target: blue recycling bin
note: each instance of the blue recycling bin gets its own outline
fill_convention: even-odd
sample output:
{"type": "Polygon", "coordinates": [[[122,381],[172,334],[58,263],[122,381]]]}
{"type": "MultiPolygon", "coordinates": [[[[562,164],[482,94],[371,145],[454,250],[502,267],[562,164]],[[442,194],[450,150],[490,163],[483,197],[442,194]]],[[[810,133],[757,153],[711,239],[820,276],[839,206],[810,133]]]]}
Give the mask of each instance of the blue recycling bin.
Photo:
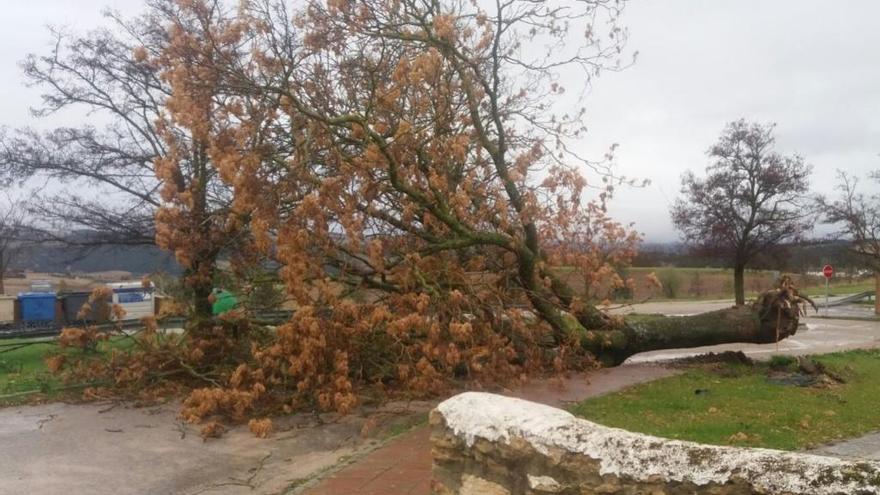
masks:
{"type": "Polygon", "coordinates": [[[28,292],[18,294],[21,310],[21,317],[23,322],[52,321],[55,319],[55,314],[56,292],[28,292]]]}

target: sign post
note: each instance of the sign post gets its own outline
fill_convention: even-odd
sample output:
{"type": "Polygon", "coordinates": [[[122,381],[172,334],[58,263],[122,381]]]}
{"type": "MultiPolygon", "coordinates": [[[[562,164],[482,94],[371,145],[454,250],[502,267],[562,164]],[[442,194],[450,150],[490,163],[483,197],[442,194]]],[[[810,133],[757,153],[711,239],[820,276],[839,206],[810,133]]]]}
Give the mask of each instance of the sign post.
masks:
{"type": "Polygon", "coordinates": [[[829,297],[829,282],[834,272],[833,266],[827,263],[823,268],[822,272],[826,280],[826,295],[825,316],[828,317],[829,297]]]}

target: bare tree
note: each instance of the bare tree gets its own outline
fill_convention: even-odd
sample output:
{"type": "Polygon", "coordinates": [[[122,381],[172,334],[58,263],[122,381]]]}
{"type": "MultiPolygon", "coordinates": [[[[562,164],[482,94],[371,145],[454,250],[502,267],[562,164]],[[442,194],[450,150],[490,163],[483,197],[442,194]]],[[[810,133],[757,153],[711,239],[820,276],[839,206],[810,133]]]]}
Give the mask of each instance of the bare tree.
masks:
{"type": "Polygon", "coordinates": [[[812,217],[803,196],[808,192],[808,181],[812,168],[799,156],[782,156],[773,149],[775,142],[773,135],[774,125],[762,125],[739,120],[728,124],[717,143],[709,149],[708,156],[714,161],[706,169],[706,178],[699,178],[689,171],[682,176],[682,198],[677,200],[671,211],[674,224],[688,244],[728,258],[734,269],[734,286],[737,305],[744,305],[744,272],[747,265],[760,253],[781,243],[799,239],[812,226],[812,217]]]}
{"type": "Polygon", "coordinates": [[[5,288],[4,279],[9,269],[21,252],[24,245],[23,240],[23,236],[25,228],[24,223],[24,215],[25,211],[20,202],[11,199],[7,197],[4,205],[0,205],[0,294],[5,294],[5,288]]]}
{"type": "MultiPolygon", "coordinates": [[[[21,65],[29,84],[42,90],[42,105],[32,110],[36,116],[49,119],[62,110],[87,114],[89,124],[40,132],[29,128],[0,130],[0,181],[20,182],[36,179],[65,186],[60,193],[43,195],[30,203],[42,239],[60,241],[85,247],[113,245],[151,245],[157,243],[155,213],[169,201],[162,196],[162,183],[155,171],[156,161],[174,155],[178,172],[172,180],[181,191],[189,187],[188,178],[198,181],[199,217],[193,222],[206,227],[219,220],[217,214],[228,207],[231,189],[219,180],[202,146],[188,129],[164,118],[171,90],[155,61],[169,45],[169,34],[166,28],[179,12],[174,0],[149,0],[146,14],[128,20],[108,11],[110,26],[79,36],[52,29],[53,47],[46,55],[29,55],[21,65]]],[[[210,314],[209,296],[216,258],[225,246],[217,241],[184,264],[186,278],[201,280],[193,289],[194,305],[203,315],[210,314]]]]}
{"type": "MultiPolygon", "coordinates": [[[[839,196],[833,200],[829,200],[823,197],[818,197],[818,203],[825,216],[824,220],[828,223],[841,225],[842,229],[842,234],[852,239],[852,249],[875,273],[875,314],[880,315],[880,300],[877,296],[880,292],[880,193],[866,195],[858,189],[859,179],[838,170],[838,183],[836,188],[839,192],[839,196]]],[[[875,183],[880,183],[880,169],[869,174],[869,179],[875,183]]]]}
{"type": "Polygon", "coordinates": [[[21,65],[30,85],[42,89],[42,105],[32,110],[34,115],[48,119],[63,110],[88,113],[90,122],[105,122],[103,129],[89,124],[78,127],[59,127],[45,133],[30,129],[5,130],[0,136],[0,171],[6,179],[21,180],[35,178],[67,185],[63,192],[47,195],[34,203],[35,213],[47,226],[44,230],[45,237],[64,241],[70,238],[56,233],[79,229],[94,233],[90,238],[76,241],[94,244],[150,244],[154,242],[153,214],[159,203],[156,180],[152,165],[153,158],[164,151],[154,126],[167,91],[154,69],[135,60],[134,47],[160,45],[165,33],[149,22],[126,23],[117,19],[118,30],[103,29],[81,36],[71,36],[52,29],[53,47],[47,55],[29,55],[21,65]]]}

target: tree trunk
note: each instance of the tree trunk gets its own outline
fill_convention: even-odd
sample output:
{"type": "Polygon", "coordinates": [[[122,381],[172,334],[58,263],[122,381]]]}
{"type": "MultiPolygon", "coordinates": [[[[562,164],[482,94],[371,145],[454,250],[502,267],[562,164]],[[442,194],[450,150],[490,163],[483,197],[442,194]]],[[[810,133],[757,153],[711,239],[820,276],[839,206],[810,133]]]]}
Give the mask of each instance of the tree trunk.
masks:
{"type": "Polygon", "coordinates": [[[736,306],[742,306],[745,304],[744,287],[744,276],[745,264],[737,262],[734,268],[734,280],[735,302],[736,306]]]}
{"type": "Polygon", "coordinates": [[[880,316],[880,269],[875,272],[875,286],[874,301],[874,305],[875,315],[880,316]]]}
{"type": "Polygon", "coordinates": [[[185,277],[193,298],[192,303],[193,312],[192,316],[197,321],[208,321],[213,317],[211,296],[213,291],[214,278],[216,270],[216,263],[217,253],[213,251],[199,253],[185,277]]]}
{"type": "Polygon", "coordinates": [[[6,273],[7,266],[9,265],[7,253],[6,248],[2,248],[0,251],[0,295],[5,294],[5,282],[4,278],[6,273]]]}
{"type": "Polygon", "coordinates": [[[194,299],[193,304],[193,316],[198,320],[204,320],[212,318],[212,305],[210,298],[212,292],[212,288],[211,284],[198,284],[193,287],[193,295],[194,299]]]}
{"type": "Polygon", "coordinates": [[[625,317],[623,323],[614,329],[584,332],[580,337],[581,345],[593,353],[604,365],[618,365],[634,354],[655,350],[689,348],[730,343],[773,343],[795,334],[797,330],[801,313],[801,304],[812,301],[789,291],[778,289],[763,294],[754,305],[740,306],[689,316],[635,315],[625,317]]]}

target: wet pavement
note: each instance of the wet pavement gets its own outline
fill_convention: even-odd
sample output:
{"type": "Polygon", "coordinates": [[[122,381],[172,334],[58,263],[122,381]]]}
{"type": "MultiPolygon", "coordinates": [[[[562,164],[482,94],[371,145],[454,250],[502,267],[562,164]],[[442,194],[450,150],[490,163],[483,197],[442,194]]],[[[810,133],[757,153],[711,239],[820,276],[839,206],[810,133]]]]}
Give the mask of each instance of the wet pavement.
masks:
{"type": "MultiPolygon", "coordinates": [[[[312,494],[340,493],[427,494],[431,462],[426,426],[419,427],[386,444],[380,432],[364,438],[364,424],[380,416],[389,426],[395,419],[412,418],[429,410],[434,403],[410,402],[403,404],[389,404],[376,411],[367,411],[339,418],[327,414],[320,421],[313,415],[301,414],[275,420],[277,431],[267,439],[256,439],[245,426],[234,427],[220,439],[201,440],[197,427],[181,423],[176,416],[179,404],[145,408],[130,407],[125,404],[54,404],[0,408],[0,495],[30,495],[221,494],[226,495],[298,493],[322,477],[333,481],[322,481],[312,494]],[[348,492],[353,484],[361,488],[348,492]]],[[[593,374],[532,381],[523,387],[503,393],[559,406],[678,372],[650,364],[596,370],[593,374]]]]}
{"type": "Polygon", "coordinates": [[[223,438],[204,441],[199,435],[198,427],[182,424],[176,416],[181,404],[147,408],[136,408],[121,404],[51,404],[0,409],[0,495],[61,495],[84,494],[96,495],[175,494],[278,494],[287,492],[290,487],[337,463],[342,458],[372,448],[376,441],[363,439],[360,433],[367,418],[354,415],[318,423],[314,415],[295,415],[275,422],[278,430],[268,439],[257,439],[245,426],[233,427],[223,438]]]}
{"type": "Polygon", "coordinates": [[[854,439],[842,441],[834,444],[820,447],[809,451],[811,453],[851,459],[863,459],[880,460],[880,431],[854,439]]]}

